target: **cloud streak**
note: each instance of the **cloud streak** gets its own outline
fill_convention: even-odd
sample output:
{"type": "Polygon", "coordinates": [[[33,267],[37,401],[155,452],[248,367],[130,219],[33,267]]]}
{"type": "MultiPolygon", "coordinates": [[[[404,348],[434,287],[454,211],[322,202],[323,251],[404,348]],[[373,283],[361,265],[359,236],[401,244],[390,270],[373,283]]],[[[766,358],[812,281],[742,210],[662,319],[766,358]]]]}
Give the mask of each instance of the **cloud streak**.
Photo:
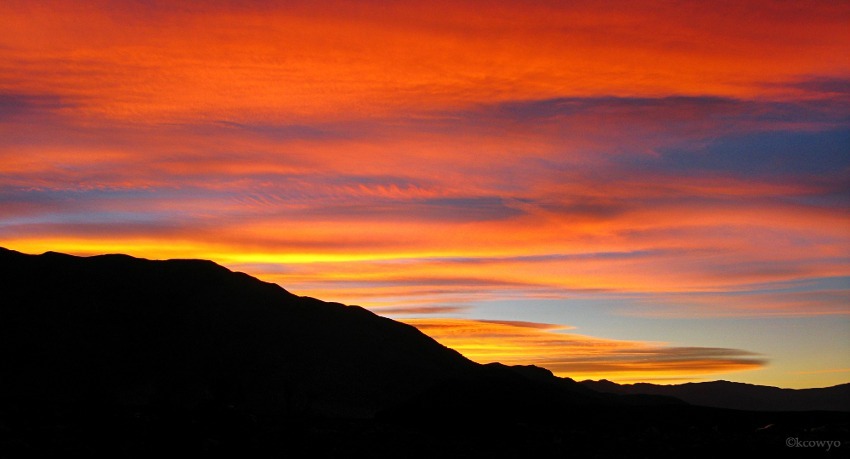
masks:
{"type": "Polygon", "coordinates": [[[609,378],[615,380],[625,380],[639,374],[647,380],[664,379],[674,377],[685,379],[702,377],[710,374],[759,369],[768,363],[763,357],[746,351],[724,348],[672,347],[657,343],[601,339],[570,333],[554,332],[568,327],[538,323],[457,319],[406,319],[407,323],[413,325],[443,344],[458,350],[471,359],[483,363],[497,361],[511,365],[538,365],[549,369],[559,375],[583,379],[609,378]]]}

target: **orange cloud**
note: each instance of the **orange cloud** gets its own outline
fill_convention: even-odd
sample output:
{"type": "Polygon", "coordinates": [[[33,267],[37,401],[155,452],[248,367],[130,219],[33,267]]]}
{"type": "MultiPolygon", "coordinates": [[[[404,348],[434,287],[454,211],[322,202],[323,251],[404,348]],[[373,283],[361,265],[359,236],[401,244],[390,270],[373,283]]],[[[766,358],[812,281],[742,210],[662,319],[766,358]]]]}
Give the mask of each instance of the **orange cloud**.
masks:
{"type": "Polygon", "coordinates": [[[576,94],[717,94],[749,97],[766,90],[761,83],[767,74],[773,82],[847,71],[849,66],[831,58],[847,50],[849,39],[844,26],[850,14],[842,3],[812,2],[810,6],[760,2],[743,6],[733,2],[665,7],[663,2],[636,2],[625,5],[543,3],[518,7],[510,2],[408,3],[379,8],[364,4],[314,4],[288,2],[286,7],[223,6],[212,2],[192,3],[191,7],[167,9],[139,4],[123,4],[62,1],[39,3],[4,1],[0,24],[4,31],[2,75],[20,89],[38,93],[58,88],[78,98],[87,114],[127,120],[172,120],[201,115],[208,119],[314,117],[335,117],[343,113],[379,114],[411,108],[461,106],[471,101],[533,99],[576,94]]]}
{"type": "Polygon", "coordinates": [[[554,331],[567,328],[548,324],[514,323],[507,321],[490,321],[455,319],[403,319],[443,344],[457,350],[470,359],[482,363],[498,361],[510,365],[536,365],[549,369],[558,375],[578,379],[606,379],[622,382],[638,375],[643,381],[678,379],[693,379],[712,374],[759,369],[767,363],[758,355],[743,350],[718,348],[671,347],[658,343],[612,340],[554,331]]]}

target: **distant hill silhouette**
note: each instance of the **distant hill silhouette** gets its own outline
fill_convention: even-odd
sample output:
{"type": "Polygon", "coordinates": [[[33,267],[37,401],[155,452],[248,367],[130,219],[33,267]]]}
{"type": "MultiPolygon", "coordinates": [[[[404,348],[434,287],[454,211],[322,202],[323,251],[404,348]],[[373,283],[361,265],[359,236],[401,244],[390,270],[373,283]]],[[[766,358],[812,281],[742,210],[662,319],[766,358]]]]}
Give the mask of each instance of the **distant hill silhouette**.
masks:
{"type": "Polygon", "coordinates": [[[636,453],[657,458],[659,451],[690,455],[711,451],[707,444],[725,451],[733,444],[741,451],[764,452],[766,447],[783,450],[786,435],[803,435],[815,426],[833,439],[846,432],[847,413],[767,414],[694,407],[665,394],[604,393],[537,367],[474,363],[408,325],[383,318],[361,308],[296,296],[280,287],[202,260],[153,261],[122,255],[79,257],[51,252],[31,256],[0,247],[0,457],[87,456],[106,452],[112,457],[149,457],[164,453],[189,455],[331,457],[366,455],[372,457],[477,457],[580,454],[600,456],[636,453]],[[764,425],[780,426],[762,431],[764,425]]]}
{"type": "Polygon", "coordinates": [[[607,380],[593,381],[588,380],[579,383],[585,387],[600,392],[623,395],[654,395],[674,397],[695,405],[723,408],[759,411],[810,411],[817,410],[850,411],[850,383],[824,388],[800,389],[785,389],[774,387],[724,381],[678,384],[680,385],[658,385],[645,383],[629,384],[617,384],[607,380]]]}

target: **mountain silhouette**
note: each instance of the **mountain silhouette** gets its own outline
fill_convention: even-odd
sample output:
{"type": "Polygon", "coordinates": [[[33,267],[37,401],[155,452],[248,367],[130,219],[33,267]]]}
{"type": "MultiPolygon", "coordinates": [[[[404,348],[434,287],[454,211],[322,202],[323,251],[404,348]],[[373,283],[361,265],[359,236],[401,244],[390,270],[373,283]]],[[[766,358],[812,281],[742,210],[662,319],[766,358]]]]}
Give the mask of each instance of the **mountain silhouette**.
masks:
{"type": "Polygon", "coordinates": [[[477,457],[579,454],[597,456],[688,454],[729,449],[756,452],[786,448],[782,440],[789,435],[804,435],[813,428],[826,435],[845,435],[848,413],[760,413],[693,406],[667,394],[600,391],[537,367],[474,363],[408,325],[375,315],[365,309],[293,295],[282,288],[203,260],[154,261],[119,255],[80,257],[51,252],[31,256],[0,247],[0,363],[0,457],[91,456],[148,457],[164,453],[211,456],[314,457],[366,456],[375,457],[477,457]]]}
{"type": "Polygon", "coordinates": [[[0,382],[0,403],[87,403],[129,405],[165,404],[189,408],[210,401],[299,415],[370,417],[396,404],[431,393],[446,384],[483,386],[494,397],[511,393],[529,393],[568,403],[616,403],[621,397],[597,393],[541,368],[478,365],[412,327],[374,314],[365,309],[296,296],[277,286],[202,260],[153,261],[122,255],[79,257],[51,252],[40,255],[28,255],[0,248],[0,272],[4,272],[4,304],[0,309],[0,356],[7,372],[0,382]]]}
{"type": "Polygon", "coordinates": [[[815,410],[836,411],[850,411],[850,383],[824,388],[798,389],[789,389],[725,381],[718,381],[669,385],[659,385],[643,383],[621,385],[605,380],[596,381],[586,380],[579,384],[599,392],[623,395],[652,395],[674,397],[694,405],[744,410],[763,411],[811,411],[815,410]]]}
{"type": "Polygon", "coordinates": [[[38,257],[3,249],[0,253],[4,303],[0,310],[0,355],[6,373],[0,382],[0,394],[13,396],[6,404],[25,400],[133,404],[165,403],[196,404],[214,396],[258,407],[336,415],[369,416],[387,405],[403,400],[443,379],[471,372],[479,366],[426,336],[413,327],[380,317],[359,307],[336,304],[293,295],[282,288],[227,269],[208,261],[190,260],[151,261],[122,255],[106,255],[83,258],[48,252],[38,257]]]}

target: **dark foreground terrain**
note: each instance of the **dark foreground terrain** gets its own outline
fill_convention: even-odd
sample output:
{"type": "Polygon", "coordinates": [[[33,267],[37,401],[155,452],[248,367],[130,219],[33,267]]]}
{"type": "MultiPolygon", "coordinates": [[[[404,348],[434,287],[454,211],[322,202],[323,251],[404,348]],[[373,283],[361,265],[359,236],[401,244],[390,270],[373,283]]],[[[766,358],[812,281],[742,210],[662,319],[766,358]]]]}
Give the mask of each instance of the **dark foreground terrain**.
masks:
{"type": "Polygon", "coordinates": [[[292,417],[275,413],[255,413],[243,408],[209,403],[184,412],[162,407],[42,407],[22,413],[5,413],[0,439],[1,457],[158,457],[170,453],[192,457],[421,457],[425,458],[460,457],[717,457],[724,454],[741,453],[764,457],[847,457],[847,415],[838,413],[752,413],[692,407],[579,409],[559,413],[561,419],[521,420],[507,418],[483,419],[446,412],[446,419],[426,417],[413,420],[292,417]],[[821,444],[824,440],[839,440],[841,446],[821,444]]]}
{"type": "Polygon", "coordinates": [[[842,411],[746,411],[696,406],[663,394],[602,393],[539,368],[475,364],[410,327],[375,315],[365,310],[292,295],[283,289],[203,260],[148,261],[117,254],[85,258],[52,253],[36,256],[0,249],[0,363],[0,457],[150,457],[170,453],[192,456],[255,457],[711,457],[738,452],[770,456],[848,456],[850,415],[842,411]]]}

